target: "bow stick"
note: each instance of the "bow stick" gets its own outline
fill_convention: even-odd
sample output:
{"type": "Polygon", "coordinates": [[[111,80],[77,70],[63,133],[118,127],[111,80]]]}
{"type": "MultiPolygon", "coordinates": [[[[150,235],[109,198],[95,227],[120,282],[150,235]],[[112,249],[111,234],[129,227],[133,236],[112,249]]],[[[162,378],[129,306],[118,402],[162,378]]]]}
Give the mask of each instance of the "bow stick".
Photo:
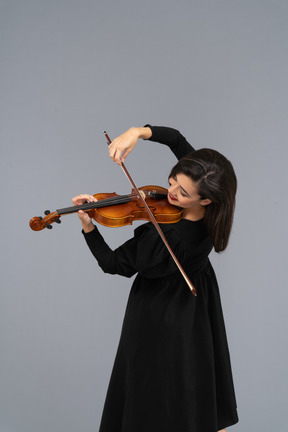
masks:
{"type": "MultiPolygon", "coordinates": [[[[181,273],[189,287],[194,295],[197,296],[196,290],[191,282],[185,272],[168,243],[163,233],[152,212],[138,189],[129,173],[121,159],[121,167],[137,195],[137,198],[139,198],[148,214],[151,221],[155,227],[157,231],[165,245],[181,273]]],[[[112,142],[108,135],[106,131],[103,132],[107,140],[108,145],[112,143],[112,142]]]]}

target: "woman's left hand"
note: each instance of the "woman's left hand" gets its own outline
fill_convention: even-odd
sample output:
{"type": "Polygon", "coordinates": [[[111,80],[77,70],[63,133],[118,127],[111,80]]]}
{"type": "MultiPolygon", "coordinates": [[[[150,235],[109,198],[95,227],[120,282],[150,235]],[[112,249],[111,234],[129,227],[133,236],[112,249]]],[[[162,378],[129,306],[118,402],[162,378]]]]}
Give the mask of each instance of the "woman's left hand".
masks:
{"type": "MultiPolygon", "coordinates": [[[[84,232],[87,233],[93,231],[95,228],[91,218],[89,217],[88,213],[82,210],[78,210],[78,216],[81,222],[84,232]]],[[[82,194],[73,198],[72,201],[74,205],[81,205],[87,202],[95,202],[98,200],[92,195],[86,194],[82,194]]]]}

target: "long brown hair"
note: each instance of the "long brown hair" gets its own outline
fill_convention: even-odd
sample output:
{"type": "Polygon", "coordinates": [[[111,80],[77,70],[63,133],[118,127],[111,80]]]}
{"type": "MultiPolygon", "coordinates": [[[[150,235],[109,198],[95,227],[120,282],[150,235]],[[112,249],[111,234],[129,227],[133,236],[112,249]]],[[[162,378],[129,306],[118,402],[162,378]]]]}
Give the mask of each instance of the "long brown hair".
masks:
{"type": "Polygon", "coordinates": [[[211,239],[216,252],[222,252],[227,246],[232,226],[235,206],[235,198],[237,187],[237,179],[232,165],[230,161],[220,153],[211,149],[204,148],[190,153],[184,157],[173,167],[169,177],[173,177],[180,173],[187,175],[196,185],[201,199],[208,199],[212,202],[205,207],[204,223],[211,239]]]}

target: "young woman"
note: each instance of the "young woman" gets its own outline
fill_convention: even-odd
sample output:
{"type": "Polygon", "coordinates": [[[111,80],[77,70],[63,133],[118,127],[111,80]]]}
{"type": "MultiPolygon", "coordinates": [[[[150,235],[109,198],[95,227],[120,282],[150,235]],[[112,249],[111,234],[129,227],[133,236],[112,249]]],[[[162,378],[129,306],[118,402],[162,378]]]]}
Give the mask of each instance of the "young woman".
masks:
{"type": "MultiPolygon", "coordinates": [[[[169,178],[168,202],[184,209],[179,223],[160,225],[175,254],[197,291],[197,298],[193,295],[154,227],[150,222],[136,228],[133,237],[114,251],[108,246],[86,212],[78,211],[87,244],[104,272],[130,277],[137,274],[130,292],[119,345],[104,407],[100,432],[218,432],[238,421],[230,360],[217,282],[208,256],[214,246],[216,252],[223,251],[227,246],[233,219],[237,181],[232,165],[222,154],[210,149],[195,150],[176,129],[148,125],[142,128],[131,128],[113,141],[109,148],[111,158],[119,165],[121,156],[123,161],[135,146],[139,138],[152,140],[169,146],[179,161],[172,169],[169,178]]],[[[74,205],[96,200],[92,195],[84,194],[73,198],[74,205]]]]}

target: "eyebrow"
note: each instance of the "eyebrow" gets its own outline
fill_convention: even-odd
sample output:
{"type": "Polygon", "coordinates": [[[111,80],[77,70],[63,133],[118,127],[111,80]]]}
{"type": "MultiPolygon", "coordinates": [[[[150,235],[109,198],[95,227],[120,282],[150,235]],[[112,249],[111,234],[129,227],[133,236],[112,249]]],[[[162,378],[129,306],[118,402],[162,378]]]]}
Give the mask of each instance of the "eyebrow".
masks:
{"type": "Polygon", "coordinates": [[[180,184],[180,188],[189,196],[187,197],[191,197],[191,196],[180,184]]]}
{"type": "MultiPolygon", "coordinates": [[[[188,196],[189,197],[191,198],[191,195],[180,185],[179,184],[180,187],[188,196]]],[[[178,180],[177,179],[177,175],[175,175],[177,182],[178,180]]]]}

